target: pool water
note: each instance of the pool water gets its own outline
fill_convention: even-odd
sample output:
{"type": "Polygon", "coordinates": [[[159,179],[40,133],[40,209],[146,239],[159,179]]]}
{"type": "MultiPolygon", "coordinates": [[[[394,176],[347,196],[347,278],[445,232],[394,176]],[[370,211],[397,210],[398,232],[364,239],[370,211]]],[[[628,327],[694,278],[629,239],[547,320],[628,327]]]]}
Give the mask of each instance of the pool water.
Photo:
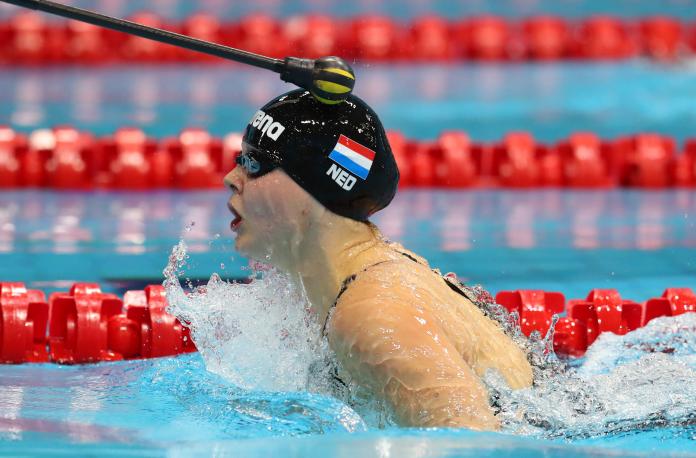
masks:
{"type": "MultiPolygon", "coordinates": [[[[339,401],[325,395],[296,392],[285,393],[240,389],[224,379],[206,371],[200,355],[194,354],[173,358],[101,364],[81,367],[63,367],[51,365],[7,366],[0,373],[0,402],[3,414],[0,423],[3,453],[36,453],[49,450],[62,451],[66,454],[91,452],[118,454],[129,452],[176,455],[231,453],[246,456],[266,456],[291,452],[289,456],[324,456],[328,453],[343,455],[358,451],[367,456],[536,456],[600,456],[604,455],[641,456],[647,451],[678,456],[694,452],[693,382],[695,341],[693,335],[696,321],[690,316],[691,343],[681,349],[680,364],[674,363],[674,356],[666,356],[656,363],[641,355],[637,368],[646,367],[670,372],[654,378],[666,384],[660,387],[647,382],[642,391],[661,392],[652,402],[658,404],[666,418],[678,414],[676,423],[655,421],[656,415],[640,418],[647,410],[628,405],[633,396],[640,397],[641,389],[631,389],[629,372],[635,378],[645,373],[633,371],[597,379],[611,391],[623,386],[624,392],[605,393],[605,401],[614,395],[615,400],[608,412],[616,416],[635,414],[619,428],[618,421],[605,424],[612,433],[597,435],[590,424],[576,425],[572,432],[559,437],[534,438],[508,434],[479,433],[463,430],[375,429],[339,401]]],[[[611,349],[598,356],[610,361],[612,342],[600,342],[611,349]]],[[[626,367],[639,360],[620,362],[626,367]]],[[[665,334],[671,323],[658,330],[665,334]]]]}
{"type": "MultiPolygon", "coordinates": [[[[358,77],[355,92],[378,111],[387,129],[398,130],[411,138],[433,139],[444,130],[465,130],[475,141],[497,141],[507,132],[525,130],[544,142],[555,142],[577,131],[589,131],[607,139],[645,131],[671,136],[680,142],[695,135],[692,127],[696,121],[696,66],[693,61],[672,63],[632,60],[618,63],[478,64],[454,65],[354,65],[358,77]]],[[[82,67],[4,69],[0,74],[0,120],[23,132],[66,123],[99,135],[108,135],[124,125],[136,125],[153,137],[174,136],[187,127],[203,127],[215,136],[241,131],[257,108],[277,95],[294,88],[270,72],[223,64],[206,66],[109,66],[86,70],[82,67]]]]}
{"type": "MultiPolygon", "coordinates": [[[[625,297],[639,301],[658,296],[669,286],[688,286],[696,289],[696,192],[690,190],[644,191],[569,191],[547,190],[513,191],[469,191],[399,190],[393,204],[373,218],[386,235],[426,257],[435,268],[456,273],[464,282],[484,285],[493,292],[524,288],[561,291],[569,298],[582,298],[593,288],[616,288],[625,297]]],[[[248,261],[234,251],[225,191],[132,193],[27,191],[0,192],[0,278],[27,282],[27,286],[47,291],[66,290],[74,281],[99,281],[105,291],[120,292],[150,283],[160,283],[170,250],[182,237],[187,241],[191,259],[185,270],[187,278],[206,281],[213,271],[230,280],[249,276],[248,261]]]]}
{"type": "MultiPolygon", "coordinates": [[[[257,334],[246,343],[233,339],[209,339],[200,354],[163,359],[80,366],[30,365],[0,367],[0,452],[11,454],[179,455],[312,456],[597,456],[696,455],[696,351],[694,314],[661,320],[649,329],[616,339],[604,335],[572,372],[582,379],[554,379],[558,383],[506,397],[510,408],[522,406],[553,427],[541,430],[531,422],[513,424],[502,434],[452,430],[383,428],[320,390],[280,391],[290,385],[298,386],[309,365],[303,360],[292,374],[271,371],[287,362],[264,320],[240,315],[246,308],[274,320],[279,309],[295,303],[271,302],[276,308],[254,309],[259,303],[235,286],[219,281],[209,291],[241,295],[239,304],[205,302],[224,318],[246,320],[247,330],[257,334]],[[264,371],[238,367],[232,355],[257,357],[264,371]],[[574,410],[582,399],[593,400],[583,414],[574,410]]],[[[464,282],[482,284],[492,291],[528,288],[562,291],[569,298],[584,297],[591,288],[616,288],[624,297],[640,301],[660,295],[666,286],[696,287],[696,190],[657,191],[472,191],[404,190],[375,220],[387,236],[428,258],[433,266],[456,273],[464,282]]],[[[465,129],[475,140],[494,140],[511,130],[528,130],[542,141],[555,141],[573,131],[590,130],[607,137],[644,131],[663,133],[682,140],[694,135],[696,71],[688,62],[670,66],[635,61],[618,64],[589,64],[359,67],[358,93],[377,108],[387,127],[420,139],[433,138],[443,129],[465,129]]],[[[65,290],[75,281],[98,281],[106,291],[118,292],[162,281],[171,248],[184,239],[189,256],[180,280],[203,285],[215,271],[224,279],[242,279],[251,274],[246,260],[234,253],[224,192],[84,193],[27,190],[0,193],[0,277],[46,291],[65,290]]],[[[133,123],[155,137],[174,135],[184,127],[198,125],[217,135],[240,130],[260,104],[288,87],[273,76],[232,66],[177,67],[122,67],[93,69],[8,69],[0,73],[0,121],[23,131],[65,123],[102,135],[133,123]]]]}
{"type": "MultiPolygon", "coordinates": [[[[276,370],[291,354],[268,344],[273,319],[283,316],[285,303],[274,303],[267,315],[244,316],[260,297],[250,297],[239,303],[217,301],[215,312],[223,311],[224,321],[242,320],[243,328],[258,334],[257,340],[206,343],[207,361],[197,354],[171,358],[70,367],[32,365],[0,367],[0,435],[4,452],[37,453],[50,449],[70,453],[202,455],[224,453],[260,456],[292,452],[290,456],[322,456],[361,450],[369,456],[519,456],[545,454],[551,456],[633,453],[640,457],[647,449],[664,453],[696,453],[694,419],[679,409],[696,410],[696,357],[696,315],[674,336],[672,317],[658,335],[686,339],[679,354],[652,363],[647,352],[632,354],[626,345],[600,340],[595,345],[601,352],[584,364],[590,381],[635,364],[647,364],[656,380],[644,378],[645,365],[628,373],[650,385],[651,395],[641,403],[659,410],[634,411],[644,393],[627,389],[608,409],[619,419],[597,432],[589,421],[564,424],[571,430],[557,436],[527,428],[524,436],[446,430],[380,429],[328,394],[288,390],[288,375],[276,370]],[[664,411],[673,413],[676,424],[654,420],[664,411]],[[263,354],[275,354],[278,358],[269,362],[263,354]],[[222,352],[222,362],[209,360],[222,352]]],[[[582,297],[593,287],[617,288],[624,297],[641,300],[660,295],[664,286],[696,286],[695,234],[696,192],[683,190],[659,192],[451,191],[401,191],[393,204],[375,219],[385,233],[470,283],[484,283],[492,292],[523,287],[563,291],[569,299],[582,297]]],[[[230,280],[250,276],[246,261],[233,252],[224,192],[96,193],[62,193],[26,191],[1,193],[0,278],[22,281],[46,291],[66,289],[74,281],[99,281],[105,290],[118,292],[161,281],[171,248],[182,239],[187,243],[189,257],[181,278],[204,283],[213,271],[230,280]]],[[[538,403],[555,393],[541,390],[534,401],[510,399],[536,409],[555,408],[538,403]]],[[[618,372],[601,383],[615,389],[632,377],[618,372]]],[[[636,337],[638,343],[652,342],[649,338],[636,337]]]]}

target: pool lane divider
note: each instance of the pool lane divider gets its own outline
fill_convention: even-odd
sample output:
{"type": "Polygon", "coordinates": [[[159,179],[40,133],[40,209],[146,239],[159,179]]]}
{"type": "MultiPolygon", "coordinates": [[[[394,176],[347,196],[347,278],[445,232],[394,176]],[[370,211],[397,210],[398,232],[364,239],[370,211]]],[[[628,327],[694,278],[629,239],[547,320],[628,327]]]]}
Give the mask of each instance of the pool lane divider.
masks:
{"type": "MultiPolygon", "coordinates": [[[[432,141],[410,139],[400,132],[391,131],[387,134],[400,171],[400,187],[461,189],[474,188],[543,188],[606,189],[620,187],[645,189],[696,188],[696,137],[686,140],[681,149],[673,138],[655,133],[640,133],[612,139],[603,139],[591,132],[576,132],[557,142],[541,144],[528,131],[510,132],[496,142],[475,142],[464,131],[445,131],[432,141]]],[[[131,127],[120,128],[113,135],[98,137],[70,126],[36,130],[27,135],[0,124],[0,189],[37,188],[87,190],[220,189],[224,175],[235,167],[235,157],[240,153],[242,134],[233,132],[220,139],[202,129],[188,128],[175,137],[156,139],[149,137],[140,129],[131,127]]]]}
{"type": "Polygon", "coordinates": [[[187,328],[166,311],[167,303],[162,285],[149,285],[143,290],[129,291],[121,298],[113,294],[102,293],[98,284],[88,283],[75,283],[69,292],[54,292],[47,298],[41,290],[27,290],[23,283],[6,282],[0,284],[0,309],[2,316],[0,328],[0,363],[51,362],[62,364],[77,364],[170,356],[196,351],[187,328]]]}
{"type": "Polygon", "coordinates": [[[533,290],[501,291],[495,297],[496,303],[504,306],[507,310],[518,314],[521,331],[528,337],[533,332],[538,332],[542,337],[546,335],[552,323],[552,316],[563,315],[556,323],[554,328],[553,347],[556,354],[577,357],[582,356],[599,335],[606,332],[622,335],[644,326],[655,318],[663,316],[675,316],[685,313],[696,312],[696,296],[691,288],[666,288],[661,297],[649,299],[641,304],[632,300],[623,299],[616,289],[592,289],[585,299],[572,299],[566,302],[562,293],[533,290]]]}
{"type": "MultiPolygon", "coordinates": [[[[599,15],[577,20],[551,16],[537,16],[520,20],[491,16],[457,18],[450,20],[432,15],[418,17],[407,23],[383,15],[367,14],[348,19],[319,15],[300,16],[279,20],[267,15],[253,14],[235,21],[224,21],[213,14],[197,13],[180,22],[172,23],[154,13],[142,12],[130,16],[131,21],[192,36],[278,58],[293,53],[309,57],[340,55],[347,59],[369,62],[408,62],[412,63],[474,61],[518,62],[523,61],[586,60],[612,61],[643,56],[668,63],[696,54],[696,23],[663,16],[628,19],[599,15]]],[[[13,65],[109,64],[138,62],[159,63],[183,62],[196,63],[222,61],[202,54],[196,53],[74,21],[52,22],[33,12],[21,12],[0,23],[0,30],[7,38],[0,42],[0,62],[13,65]]]]}
{"type": "MultiPolygon", "coordinates": [[[[166,311],[167,301],[162,285],[149,285],[143,290],[127,291],[122,298],[112,294],[102,293],[98,283],[75,283],[69,292],[54,292],[47,298],[41,290],[27,290],[22,282],[0,282],[0,363],[10,364],[35,363],[82,364],[109,361],[143,359],[176,355],[197,351],[188,329],[166,311]]],[[[554,326],[553,349],[559,355],[580,358],[601,333],[607,332],[622,335],[641,327],[657,317],[678,315],[696,311],[696,295],[690,288],[667,288],[661,296],[641,303],[625,299],[614,289],[593,289],[585,299],[566,300],[562,293],[537,290],[501,291],[495,297],[495,301],[517,315],[521,331],[527,336],[536,333],[545,336],[552,324],[554,315],[560,315],[554,326]]]]}
{"type": "MultiPolygon", "coordinates": [[[[2,2],[40,11],[97,26],[111,30],[173,46],[182,49],[237,62],[278,73],[283,81],[291,83],[309,91],[319,102],[330,105],[340,103],[349,97],[355,85],[355,75],[349,64],[338,56],[327,56],[316,59],[289,57],[279,59],[197,38],[140,23],[117,18],[48,0],[0,0],[2,2]]],[[[108,46],[101,50],[106,54],[112,51],[112,47],[108,46]]],[[[84,40],[78,40],[78,45],[85,46],[84,40]]]]}

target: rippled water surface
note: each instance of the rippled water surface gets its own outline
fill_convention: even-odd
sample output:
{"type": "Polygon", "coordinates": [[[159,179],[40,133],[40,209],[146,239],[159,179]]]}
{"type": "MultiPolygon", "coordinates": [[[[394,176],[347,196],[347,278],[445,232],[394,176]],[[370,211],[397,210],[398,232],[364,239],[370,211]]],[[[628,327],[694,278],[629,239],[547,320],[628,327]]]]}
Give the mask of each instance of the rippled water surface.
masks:
{"type": "MultiPolygon", "coordinates": [[[[251,276],[247,261],[233,252],[224,192],[132,194],[126,193],[58,193],[26,191],[0,194],[0,276],[49,291],[65,289],[75,280],[99,280],[104,289],[119,292],[161,280],[172,247],[184,239],[187,252],[179,252],[185,264],[178,267],[181,283],[207,284],[206,293],[186,297],[175,282],[169,293],[175,312],[194,325],[194,337],[202,353],[177,358],[71,367],[33,365],[0,367],[0,428],[3,450],[38,453],[50,449],[65,452],[171,455],[241,453],[256,456],[293,451],[296,456],[361,453],[383,456],[538,456],[583,456],[621,452],[643,456],[646,450],[672,454],[694,453],[695,436],[696,314],[655,320],[648,327],[625,336],[602,335],[581,362],[530,390],[503,393],[505,433],[493,435],[451,430],[378,429],[380,412],[357,411],[333,397],[312,365],[327,353],[300,291],[294,291],[282,274],[267,273],[250,284],[230,284],[226,280],[251,276]]],[[[482,283],[494,292],[521,287],[560,290],[570,298],[583,297],[592,287],[615,287],[626,297],[640,301],[660,294],[665,286],[696,286],[694,211],[696,193],[687,190],[658,192],[561,192],[552,190],[524,192],[484,191],[404,191],[376,221],[387,235],[426,256],[434,266],[453,271],[468,283],[482,283]]]]}
{"type": "MultiPolygon", "coordinates": [[[[329,396],[311,364],[325,352],[300,292],[293,291],[283,277],[270,273],[248,285],[226,283],[251,275],[247,262],[232,250],[225,192],[87,193],[24,191],[0,193],[0,279],[21,281],[46,291],[65,290],[75,281],[99,281],[105,290],[119,292],[162,281],[171,250],[183,237],[189,254],[180,276],[182,284],[205,285],[216,271],[204,295],[187,296],[173,283],[170,290],[175,311],[192,322],[202,353],[174,358],[72,367],[32,365],[0,367],[0,452],[14,454],[172,455],[323,456],[439,457],[452,456],[615,456],[696,455],[694,314],[657,320],[627,336],[602,335],[584,358],[530,390],[507,392],[500,386],[506,418],[504,434],[488,434],[465,431],[377,428],[374,419],[329,396]]],[[[668,286],[696,287],[696,194],[695,190],[642,191],[421,191],[401,191],[392,205],[374,219],[386,235],[429,259],[433,266],[456,273],[466,283],[480,283],[492,291],[531,288],[562,291],[568,299],[584,297],[591,288],[617,288],[624,297],[640,301],[659,295],[668,286]]],[[[576,130],[591,130],[608,137],[649,130],[682,140],[694,136],[696,72],[689,62],[667,65],[635,61],[624,63],[590,64],[359,67],[358,93],[376,108],[387,126],[415,138],[434,138],[442,129],[464,129],[476,140],[493,140],[512,130],[527,129],[542,141],[554,141],[576,130]]],[[[288,87],[273,76],[231,66],[146,68],[132,67],[107,68],[4,69],[0,74],[0,123],[25,131],[68,123],[100,135],[133,123],[157,138],[172,135],[195,124],[217,135],[240,130],[259,105],[288,87]]],[[[603,9],[614,13],[631,4],[636,15],[663,12],[691,18],[694,2],[589,2],[578,10],[576,1],[545,1],[457,2],[462,10],[496,4],[495,13],[523,14],[546,10],[576,16],[603,9]]],[[[97,2],[102,9],[125,15],[143,2],[97,2]]],[[[206,2],[230,17],[243,13],[242,2],[206,2]]],[[[186,1],[147,2],[155,9],[175,5],[178,17],[191,11],[186,1]]],[[[302,12],[299,4],[330,8],[335,2],[283,2],[291,12],[302,12]]],[[[426,3],[409,1],[399,11],[404,18],[418,14],[426,3]]],[[[349,15],[372,2],[342,2],[341,14],[349,15]]],[[[279,2],[263,2],[260,7],[277,7],[279,2]]]]}

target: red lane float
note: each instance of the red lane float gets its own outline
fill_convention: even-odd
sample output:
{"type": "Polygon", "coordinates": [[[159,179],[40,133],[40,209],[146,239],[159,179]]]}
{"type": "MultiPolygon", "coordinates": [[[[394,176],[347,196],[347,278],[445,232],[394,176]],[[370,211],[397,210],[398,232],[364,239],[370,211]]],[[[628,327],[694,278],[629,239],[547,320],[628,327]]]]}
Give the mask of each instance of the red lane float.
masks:
{"type": "Polygon", "coordinates": [[[192,352],[196,350],[190,336],[188,328],[183,327],[177,319],[166,312],[167,303],[164,288],[160,285],[149,285],[142,291],[127,291],[124,296],[125,320],[122,315],[118,321],[109,325],[125,330],[125,333],[114,333],[118,338],[120,348],[127,348],[129,357],[151,358],[174,355],[187,352],[192,352]],[[139,331],[139,334],[132,334],[133,330],[139,331]]]}
{"type": "Polygon", "coordinates": [[[92,135],[79,131],[71,126],[62,126],[51,129],[43,129],[33,132],[29,139],[29,151],[27,155],[27,170],[25,182],[30,186],[38,186],[59,189],[77,189],[81,190],[93,188],[94,184],[92,180],[95,174],[92,162],[94,145],[94,139],[92,135]]]}
{"type": "Polygon", "coordinates": [[[680,48],[685,42],[685,38],[682,24],[678,21],[672,18],[659,16],[642,20],[638,24],[640,36],[639,40],[643,54],[661,60],[671,60],[677,58],[680,52],[680,48]]]}
{"type": "MultiPolygon", "coordinates": [[[[179,48],[151,40],[106,29],[102,29],[110,48],[101,51],[108,54],[114,54],[111,58],[118,61],[131,62],[150,62],[161,63],[170,62],[176,60],[179,54],[179,48]]],[[[163,18],[153,13],[147,12],[139,12],[129,17],[128,20],[141,24],[152,27],[177,30],[177,27],[166,23],[163,18]]]]}
{"type": "Polygon", "coordinates": [[[520,327],[523,333],[528,336],[535,331],[545,334],[548,330],[551,324],[552,315],[562,313],[564,310],[565,299],[562,293],[554,292],[547,292],[539,290],[520,290],[512,292],[506,291],[497,293],[495,297],[497,303],[504,306],[509,312],[518,312],[520,321],[520,327]]]}
{"type": "Polygon", "coordinates": [[[402,31],[395,21],[388,17],[371,15],[356,18],[347,25],[347,32],[344,36],[344,40],[339,42],[337,52],[345,51],[346,55],[350,58],[372,61],[388,61],[402,58],[401,40],[402,31]]]}
{"type": "Polygon", "coordinates": [[[526,45],[525,50],[526,57],[533,60],[542,60],[547,61],[560,59],[568,55],[571,42],[571,38],[569,26],[562,18],[543,16],[526,20],[522,24],[523,41],[526,45]]]}
{"type": "MultiPolygon", "coordinates": [[[[411,140],[399,132],[389,131],[387,135],[401,174],[400,187],[466,188],[471,187],[536,188],[540,187],[605,188],[621,186],[648,189],[662,189],[676,187],[696,187],[696,139],[687,139],[681,152],[672,138],[650,133],[642,133],[613,140],[602,140],[594,133],[578,132],[556,143],[539,143],[529,132],[510,132],[499,142],[485,143],[474,142],[464,131],[446,131],[433,141],[411,140]]],[[[220,139],[199,128],[185,128],[178,136],[159,140],[148,137],[141,129],[129,127],[119,129],[111,136],[98,138],[69,126],[38,130],[26,136],[0,124],[0,188],[38,187],[60,189],[118,189],[141,190],[168,188],[189,189],[221,188],[224,175],[234,168],[236,155],[241,151],[241,133],[231,133],[220,139]]]]}
{"type": "Polygon", "coordinates": [[[492,174],[503,187],[521,188],[538,187],[540,179],[539,166],[537,159],[537,146],[531,134],[524,132],[513,132],[506,135],[502,142],[493,146],[493,167],[492,174]]]}
{"type": "Polygon", "coordinates": [[[454,40],[459,46],[462,56],[467,59],[489,61],[499,61],[509,59],[513,54],[512,49],[511,28],[505,19],[492,16],[486,16],[457,22],[454,26],[454,40]]]}
{"type": "Polygon", "coordinates": [[[65,22],[63,32],[61,36],[64,37],[63,61],[70,62],[82,62],[86,64],[93,65],[103,64],[114,58],[107,50],[110,49],[112,44],[107,40],[108,36],[102,28],[94,25],[79,21],[70,20],[65,22]]]}
{"type": "Polygon", "coordinates": [[[623,184],[630,187],[651,188],[664,188],[671,185],[670,167],[674,165],[676,145],[673,139],[654,134],[641,134],[631,137],[616,140],[613,150],[613,160],[614,166],[619,168],[618,175],[623,184]]]}
{"type": "Polygon", "coordinates": [[[661,298],[653,298],[643,303],[622,299],[618,292],[612,289],[596,289],[591,291],[585,299],[574,299],[566,302],[561,293],[532,290],[504,291],[496,294],[496,301],[510,311],[519,313],[521,331],[528,336],[535,331],[545,335],[548,331],[553,315],[565,313],[557,322],[554,329],[554,351],[559,354],[580,357],[602,332],[608,332],[623,335],[645,325],[652,319],[663,316],[676,316],[683,313],[696,312],[696,295],[690,288],[667,288],[661,298]]]}
{"type": "Polygon", "coordinates": [[[50,348],[50,359],[55,362],[65,364],[86,363],[91,362],[121,360],[124,356],[108,348],[108,323],[111,317],[119,315],[122,308],[122,301],[114,295],[102,293],[98,285],[89,283],[74,284],[69,293],[54,293],[49,297],[50,311],[48,340],[50,348]]]}
{"type": "Polygon", "coordinates": [[[308,58],[318,58],[323,56],[339,54],[337,50],[341,37],[340,30],[336,20],[328,16],[318,15],[309,15],[307,16],[295,16],[286,21],[283,26],[283,34],[286,36],[290,43],[294,43],[294,52],[298,55],[304,56],[308,58]]]}
{"type": "MultiPolygon", "coordinates": [[[[53,362],[64,364],[78,364],[95,362],[162,357],[197,351],[188,330],[173,316],[166,312],[167,305],[164,288],[160,285],[151,285],[142,290],[126,292],[122,299],[112,294],[103,293],[98,284],[77,283],[67,292],[52,293],[47,303],[43,291],[27,290],[22,283],[0,282],[0,363],[53,362]]],[[[495,300],[509,311],[518,313],[521,331],[528,336],[537,331],[543,336],[547,334],[554,315],[562,315],[555,324],[553,345],[557,354],[580,357],[602,332],[607,332],[622,335],[645,325],[655,318],[696,312],[696,295],[690,288],[667,288],[659,298],[652,298],[642,303],[622,299],[618,292],[612,289],[594,289],[585,298],[566,301],[563,293],[538,290],[501,291],[495,296],[495,300]]]]}
{"type": "Polygon", "coordinates": [[[19,158],[21,149],[25,148],[26,139],[8,127],[0,126],[0,188],[11,188],[18,187],[22,184],[20,168],[20,162],[19,158]]]}
{"type": "Polygon", "coordinates": [[[592,133],[579,132],[570,135],[568,139],[558,143],[556,150],[562,165],[562,181],[565,186],[573,188],[600,188],[613,186],[614,182],[608,173],[607,164],[603,156],[603,148],[602,143],[598,136],[592,133]]]}
{"type": "Polygon", "coordinates": [[[573,56],[579,58],[597,60],[617,60],[635,57],[638,50],[635,42],[628,29],[627,25],[619,19],[605,16],[595,16],[582,22],[575,40],[573,56]]]}
{"type": "Polygon", "coordinates": [[[51,296],[51,318],[49,330],[49,340],[52,361],[69,364],[142,358],[149,358],[174,355],[196,350],[188,334],[176,318],[166,313],[166,302],[163,287],[152,285],[147,287],[145,291],[131,291],[125,294],[123,301],[114,295],[102,293],[97,284],[75,284],[69,294],[57,293],[51,296]]]}
{"type": "Polygon", "coordinates": [[[148,189],[157,181],[153,175],[156,173],[152,163],[156,143],[147,137],[140,129],[132,128],[121,128],[114,133],[113,137],[107,137],[100,142],[99,163],[96,168],[100,171],[97,180],[102,186],[114,189],[148,189]]]}
{"type": "Polygon", "coordinates": [[[406,37],[406,46],[403,51],[405,56],[412,60],[425,62],[432,61],[450,61],[455,59],[456,55],[456,46],[450,38],[451,32],[450,24],[443,18],[436,16],[425,16],[416,20],[407,28],[406,37]]]}
{"type": "Polygon", "coordinates": [[[271,57],[282,58],[291,54],[289,45],[283,34],[283,29],[281,23],[274,18],[264,14],[253,14],[243,18],[236,24],[229,25],[231,39],[232,43],[227,43],[232,46],[247,51],[260,54],[271,57]]]}
{"type": "Polygon", "coordinates": [[[0,363],[48,362],[48,356],[46,345],[46,327],[48,319],[48,306],[43,292],[36,290],[27,290],[22,283],[6,283],[0,282],[0,363]]]}
{"type": "Polygon", "coordinates": [[[438,154],[436,166],[436,184],[449,188],[463,188],[472,186],[476,184],[478,179],[478,173],[473,155],[472,143],[467,133],[452,131],[441,133],[436,145],[436,150],[438,154]]]}
{"type": "MultiPolygon", "coordinates": [[[[203,13],[196,13],[185,20],[181,27],[181,33],[196,38],[216,43],[224,43],[230,41],[228,36],[224,32],[222,23],[214,15],[203,13]]],[[[177,49],[178,56],[181,60],[188,61],[214,61],[215,57],[201,54],[182,49],[177,49]]]]}
{"type": "Polygon", "coordinates": [[[587,346],[591,345],[602,332],[610,332],[622,335],[641,326],[642,305],[635,302],[622,299],[617,291],[612,289],[596,289],[591,291],[585,300],[572,300],[567,303],[568,318],[577,320],[584,324],[587,332],[587,346]]]}
{"type": "Polygon", "coordinates": [[[177,139],[166,141],[166,146],[175,164],[174,171],[174,179],[178,187],[185,189],[215,188],[221,186],[223,174],[215,167],[221,165],[221,159],[215,160],[214,157],[221,157],[223,149],[222,142],[218,139],[213,138],[210,134],[201,129],[184,129],[177,139]]]}
{"type": "Polygon", "coordinates": [[[664,291],[662,297],[650,299],[646,301],[641,322],[644,325],[654,318],[662,316],[676,316],[683,313],[696,312],[696,296],[693,291],[687,288],[669,288],[664,291]]]}
{"type": "MultiPolygon", "coordinates": [[[[661,60],[673,60],[696,51],[695,25],[666,17],[656,16],[633,20],[604,16],[597,16],[576,20],[547,16],[528,18],[518,21],[492,15],[450,20],[428,14],[405,24],[386,16],[368,14],[345,20],[319,15],[295,16],[282,20],[261,14],[253,14],[232,22],[223,22],[211,14],[197,13],[176,24],[169,23],[155,13],[139,12],[128,19],[147,25],[164,28],[214,42],[232,46],[274,57],[283,57],[290,54],[311,57],[338,54],[350,59],[373,61],[391,61],[406,60],[418,62],[469,59],[486,61],[580,59],[614,60],[631,58],[640,55],[661,60]]],[[[7,65],[94,64],[126,62],[224,62],[224,60],[73,21],[48,21],[41,15],[28,11],[24,11],[0,23],[0,62],[7,65]]]]}
{"type": "Polygon", "coordinates": [[[166,312],[167,305],[163,287],[152,285],[141,291],[128,291],[123,300],[112,294],[102,293],[99,285],[90,283],[77,283],[67,292],[52,293],[47,303],[43,291],[27,290],[23,283],[0,283],[0,363],[46,362],[50,361],[62,364],[74,364],[142,358],[150,358],[175,355],[196,350],[188,331],[176,318],[166,312]]]}
{"type": "Polygon", "coordinates": [[[675,186],[680,187],[688,187],[696,185],[696,139],[688,139],[685,143],[683,154],[677,156],[671,167],[670,173],[675,186]]]}

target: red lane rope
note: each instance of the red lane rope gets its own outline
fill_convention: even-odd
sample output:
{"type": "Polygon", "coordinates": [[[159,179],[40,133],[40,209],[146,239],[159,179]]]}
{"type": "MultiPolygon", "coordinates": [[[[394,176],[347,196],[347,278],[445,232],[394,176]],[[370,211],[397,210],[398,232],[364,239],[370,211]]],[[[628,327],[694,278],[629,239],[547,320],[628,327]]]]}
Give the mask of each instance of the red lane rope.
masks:
{"type": "Polygon", "coordinates": [[[69,292],[52,293],[47,300],[45,294],[39,290],[27,290],[23,283],[13,282],[0,282],[0,310],[2,317],[0,324],[0,363],[53,362],[63,364],[74,364],[167,356],[196,351],[188,330],[174,317],[166,312],[167,303],[163,286],[151,284],[142,291],[128,291],[122,299],[115,295],[102,293],[98,284],[88,283],[75,283],[69,292]]]}
{"type": "MultiPolygon", "coordinates": [[[[174,317],[166,312],[167,302],[162,285],[151,285],[140,291],[127,291],[121,299],[115,295],[102,293],[98,284],[76,282],[68,292],[53,293],[47,298],[41,290],[27,290],[22,282],[0,282],[0,363],[13,364],[32,362],[53,362],[61,364],[76,364],[169,356],[196,351],[188,330],[174,317]]],[[[517,312],[522,333],[529,336],[533,331],[545,336],[552,323],[553,315],[564,314],[555,324],[553,345],[555,353],[576,357],[582,355],[601,333],[606,332],[622,335],[646,325],[652,319],[663,316],[673,316],[696,311],[696,296],[690,288],[667,288],[660,297],[653,298],[641,303],[624,299],[614,289],[593,289],[585,299],[566,300],[562,293],[537,290],[502,291],[494,299],[511,312],[517,312]]]]}
{"type": "MultiPolygon", "coordinates": [[[[223,22],[213,15],[203,13],[194,15],[179,23],[169,23],[153,13],[140,13],[129,17],[132,21],[277,58],[290,55],[314,58],[327,55],[339,55],[347,59],[370,61],[435,61],[448,62],[464,60],[502,61],[580,59],[615,60],[643,56],[663,60],[672,60],[696,53],[696,24],[659,16],[633,20],[597,15],[580,21],[550,16],[541,16],[519,21],[487,16],[450,20],[430,15],[418,18],[409,23],[402,23],[385,16],[367,15],[345,20],[325,16],[313,15],[280,20],[261,14],[248,16],[236,22],[223,22]]],[[[35,12],[22,12],[0,24],[0,62],[8,65],[95,64],[133,62],[223,62],[218,59],[75,21],[50,21],[35,12]]]]}
{"type": "MultiPolygon", "coordinates": [[[[680,149],[672,138],[653,133],[644,133],[607,140],[587,132],[577,132],[556,143],[538,143],[528,132],[511,132],[498,142],[481,143],[473,142],[464,131],[448,131],[432,141],[418,141],[409,139],[399,132],[389,132],[388,136],[401,173],[400,187],[443,188],[604,188],[623,187],[658,189],[682,187],[696,188],[696,138],[688,139],[680,149]]],[[[138,128],[122,128],[110,136],[98,138],[69,126],[38,130],[27,136],[0,125],[0,188],[105,189],[147,190],[152,189],[194,189],[221,188],[224,175],[232,169],[241,146],[241,134],[233,133],[218,139],[202,129],[184,129],[176,138],[152,139],[138,128]]]]}

